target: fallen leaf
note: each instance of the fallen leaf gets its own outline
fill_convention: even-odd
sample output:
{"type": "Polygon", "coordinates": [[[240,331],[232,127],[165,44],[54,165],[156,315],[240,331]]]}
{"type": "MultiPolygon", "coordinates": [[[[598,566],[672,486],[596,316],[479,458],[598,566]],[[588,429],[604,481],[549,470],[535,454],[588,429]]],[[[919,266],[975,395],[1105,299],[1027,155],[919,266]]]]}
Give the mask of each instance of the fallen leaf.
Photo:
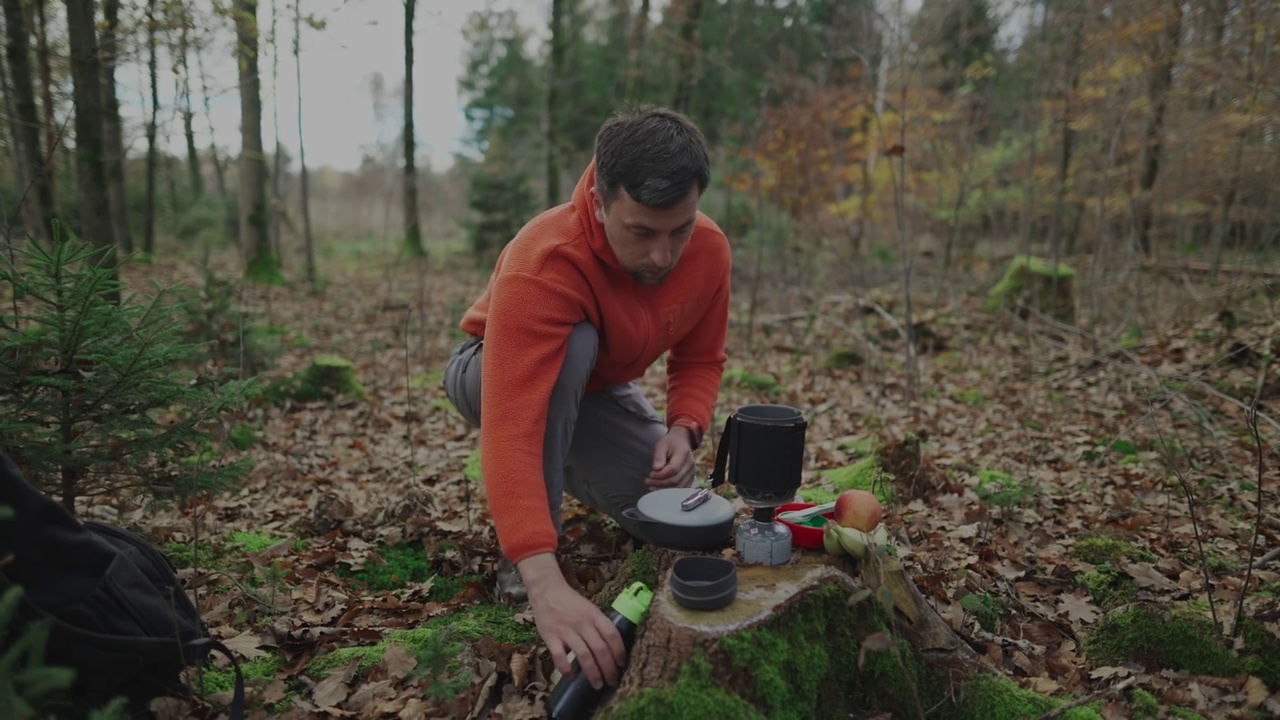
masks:
{"type": "Polygon", "coordinates": [[[1086,599],[1078,595],[1070,594],[1061,597],[1057,606],[1059,611],[1065,613],[1073,621],[1085,624],[1093,623],[1102,614],[1099,608],[1086,599]]]}
{"type": "Polygon", "coordinates": [[[312,695],[313,702],[320,708],[335,707],[347,698],[350,691],[346,683],[339,674],[322,679],[314,689],[312,695]]]}
{"type": "Polygon", "coordinates": [[[227,648],[239,655],[245,660],[252,660],[267,655],[266,651],[260,650],[261,641],[257,633],[250,631],[246,631],[236,636],[223,641],[227,648]]]}
{"type": "Polygon", "coordinates": [[[1254,676],[1250,675],[1246,680],[1242,689],[1245,696],[1245,705],[1250,709],[1257,709],[1269,696],[1269,690],[1262,680],[1254,676]]]}
{"type": "Polygon", "coordinates": [[[1161,590],[1177,590],[1179,586],[1164,576],[1149,563],[1141,563],[1129,562],[1123,566],[1124,571],[1131,576],[1139,587],[1146,588],[1153,588],[1161,590]]]}
{"type": "Polygon", "coordinates": [[[1095,679],[1101,679],[1124,678],[1131,674],[1130,668],[1120,666],[1100,666],[1095,668],[1089,673],[1089,677],[1095,679]]]}
{"type": "Polygon", "coordinates": [[[527,657],[521,653],[514,653],[510,660],[510,666],[513,685],[518,689],[522,689],[528,685],[529,677],[529,662],[527,657]]]}
{"type": "Polygon", "coordinates": [[[398,643],[388,643],[380,663],[386,671],[388,676],[395,679],[402,679],[408,676],[411,670],[418,664],[416,659],[411,655],[405,647],[398,643]]]}

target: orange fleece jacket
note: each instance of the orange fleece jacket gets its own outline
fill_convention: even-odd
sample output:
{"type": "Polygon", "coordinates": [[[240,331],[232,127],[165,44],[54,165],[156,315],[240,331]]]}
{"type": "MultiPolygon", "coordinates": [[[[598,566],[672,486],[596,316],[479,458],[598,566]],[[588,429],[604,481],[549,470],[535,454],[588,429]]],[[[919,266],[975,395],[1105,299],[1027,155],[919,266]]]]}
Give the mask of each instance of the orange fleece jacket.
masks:
{"type": "Polygon", "coordinates": [[[594,184],[594,162],[580,178],[570,202],[543,212],[524,226],[502,251],[485,291],[461,318],[461,330],[484,338],[481,396],[481,463],[489,506],[503,554],[513,563],[543,552],[555,552],[559,541],[548,511],[543,473],[543,447],[550,395],[564,360],[572,326],[586,320],[598,330],[599,342],[596,363],[585,390],[589,393],[640,378],[654,361],[667,351],[667,424],[694,422],[708,432],[723,372],[728,315],[731,254],[726,236],[714,222],[699,212],[693,233],[675,268],[661,285],[647,286],[634,281],[617,260],[594,213],[589,190],[594,184]]]}

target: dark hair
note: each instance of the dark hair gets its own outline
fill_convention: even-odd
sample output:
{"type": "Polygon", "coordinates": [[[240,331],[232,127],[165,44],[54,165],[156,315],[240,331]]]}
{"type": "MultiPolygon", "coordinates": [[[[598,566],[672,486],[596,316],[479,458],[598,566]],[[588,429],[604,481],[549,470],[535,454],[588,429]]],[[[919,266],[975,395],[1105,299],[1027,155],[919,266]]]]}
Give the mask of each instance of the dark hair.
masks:
{"type": "Polygon", "coordinates": [[[695,124],[678,112],[649,105],[641,105],[618,112],[599,129],[595,143],[595,184],[605,205],[610,204],[621,188],[634,200],[647,207],[669,208],[684,200],[695,183],[701,196],[710,181],[710,160],[704,136],[695,124]]]}

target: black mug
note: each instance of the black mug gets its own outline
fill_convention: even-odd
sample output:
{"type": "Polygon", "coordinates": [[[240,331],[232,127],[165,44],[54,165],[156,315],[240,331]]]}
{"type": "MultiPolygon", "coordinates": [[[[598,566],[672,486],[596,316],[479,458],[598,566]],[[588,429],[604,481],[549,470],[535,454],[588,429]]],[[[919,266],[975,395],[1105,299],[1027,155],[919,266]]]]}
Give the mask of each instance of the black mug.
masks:
{"type": "Polygon", "coordinates": [[[748,504],[753,500],[772,504],[790,502],[800,485],[804,462],[804,451],[807,423],[801,411],[791,406],[775,404],[748,404],[740,407],[726,419],[717,450],[715,467],[710,478],[711,487],[715,487],[727,480],[737,488],[739,493],[748,504]]]}

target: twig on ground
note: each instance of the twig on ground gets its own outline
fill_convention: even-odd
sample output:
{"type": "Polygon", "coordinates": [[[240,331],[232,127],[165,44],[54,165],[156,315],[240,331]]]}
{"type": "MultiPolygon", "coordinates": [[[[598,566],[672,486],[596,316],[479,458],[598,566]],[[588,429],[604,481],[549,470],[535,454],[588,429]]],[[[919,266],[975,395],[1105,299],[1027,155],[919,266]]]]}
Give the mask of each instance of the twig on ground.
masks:
{"type": "Polygon", "coordinates": [[[1136,676],[1127,679],[1117,684],[1065,704],[1040,716],[1037,720],[1051,720],[1061,717],[1072,710],[1118,694],[1132,686],[1137,680],[1136,676]]]}
{"type": "Polygon", "coordinates": [[[1259,405],[1271,360],[1271,339],[1267,338],[1256,384],[1255,394],[1251,405],[1245,414],[1246,425],[1254,442],[1256,458],[1256,472],[1255,521],[1252,535],[1250,539],[1243,589],[1237,600],[1236,615],[1231,635],[1234,639],[1242,629],[1243,607],[1253,570],[1280,555],[1280,548],[1274,550],[1255,563],[1254,559],[1262,531],[1263,521],[1265,466],[1263,444],[1257,422],[1259,405]]]}
{"type": "Polygon", "coordinates": [[[1260,569],[1272,561],[1280,557],[1280,547],[1276,547],[1254,561],[1248,566],[1252,569],[1260,569]]]}

